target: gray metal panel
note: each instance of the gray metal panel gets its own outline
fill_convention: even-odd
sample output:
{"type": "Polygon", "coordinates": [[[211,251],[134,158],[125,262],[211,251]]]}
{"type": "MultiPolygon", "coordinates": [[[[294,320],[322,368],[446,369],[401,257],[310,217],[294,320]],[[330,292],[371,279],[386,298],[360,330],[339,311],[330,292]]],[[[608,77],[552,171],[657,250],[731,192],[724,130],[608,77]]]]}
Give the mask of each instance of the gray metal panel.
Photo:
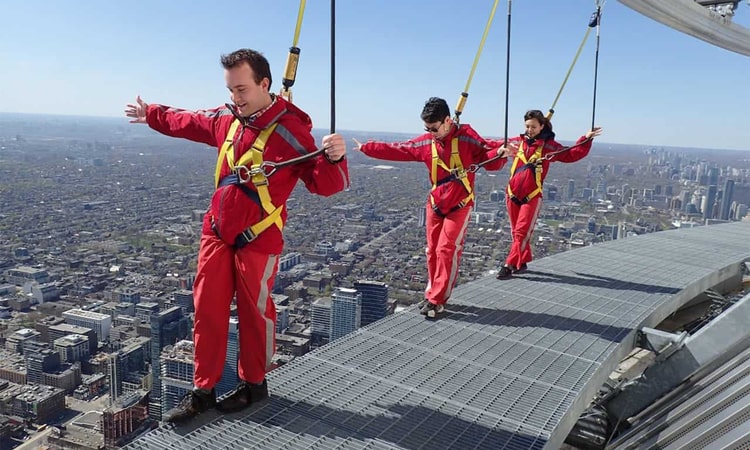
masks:
{"type": "Polygon", "coordinates": [[[750,441],[750,437],[746,434],[750,423],[750,350],[746,350],[718,368],[709,368],[700,372],[688,383],[669,395],[635,419],[634,426],[609,446],[609,450],[617,450],[648,448],[676,449],[707,448],[716,449],[733,448],[744,442],[750,441]]]}
{"type": "Polygon", "coordinates": [[[370,325],[269,373],[271,401],[232,416],[205,414],[186,427],[157,429],[129,446],[133,449],[243,448],[442,449],[525,449],[558,448],[595,392],[631,347],[636,328],[656,321],[707,288],[739,276],[739,262],[750,257],[750,248],[736,244],[750,240],[750,226],[747,222],[656,233],[588,247],[533,261],[528,272],[500,282],[491,276],[457,287],[443,319],[428,322],[413,308],[370,325]]]}
{"type": "Polygon", "coordinates": [[[743,55],[750,56],[750,30],[728,20],[711,13],[708,9],[699,5],[693,0],[619,0],[625,5],[649,17],[670,27],[714,45],[743,55]]]}

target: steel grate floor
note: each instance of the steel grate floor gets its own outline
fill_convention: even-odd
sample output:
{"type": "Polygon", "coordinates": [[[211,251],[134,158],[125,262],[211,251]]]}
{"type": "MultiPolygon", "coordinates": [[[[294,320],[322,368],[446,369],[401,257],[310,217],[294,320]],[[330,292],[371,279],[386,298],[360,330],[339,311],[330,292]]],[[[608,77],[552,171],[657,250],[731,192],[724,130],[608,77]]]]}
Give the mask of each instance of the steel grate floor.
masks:
{"type": "Polygon", "coordinates": [[[750,240],[750,223],[736,223],[649,234],[562,253],[533,262],[528,272],[504,281],[489,277],[458,286],[443,318],[435,322],[426,320],[413,308],[381,320],[269,373],[270,401],[238,414],[223,416],[208,412],[184,427],[155,429],[126,447],[130,449],[501,449],[512,450],[558,448],[590,398],[631,346],[635,329],[669,313],[691,298],[687,291],[702,291],[731,275],[727,269],[750,257],[750,247],[736,245],[750,240]]]}

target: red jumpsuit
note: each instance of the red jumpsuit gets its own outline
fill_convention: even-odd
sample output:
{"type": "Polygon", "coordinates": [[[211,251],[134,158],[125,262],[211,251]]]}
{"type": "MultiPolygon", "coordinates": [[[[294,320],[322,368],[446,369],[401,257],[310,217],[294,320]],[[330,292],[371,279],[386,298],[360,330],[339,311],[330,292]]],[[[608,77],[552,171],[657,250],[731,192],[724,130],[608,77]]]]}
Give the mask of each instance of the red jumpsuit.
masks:
{"type": "MultiPolygon", "coordinates": [[[[432,179],[433,185],[437,184],[428,197],[426,208],[426,231],[427,243],[426,250],[428,277],[425,298],[433,304],[446,304],[457,281],[459,265],[469,221],[473,197],[467,201],[468,192],[465,184],[461,180],[450,177],[450,172],[443,167],[437,166],[437,180],[432,179]]],[[[497,155],[497,145],[480,137],[467,123],[452,127],[444,138],[434,141],[439,159],[450,167],[453,138],[457,139],[458,151],[463,169],[468,169],[471,165],[484,161],[497,155]]],[[[368,142],[362,145],[361,151],[369,156],[379,159],[394,161],[422,161],[431,173],[433,168],[432,136],[428,133],[403,143],[368,142]]],[[[489,170],[500,170],[508,159],[501,158],[483,167],[489,170]]],[[[465,177],[473,194],[475,173],[468,172],[465,177]]]]}
{"type": "MultiPolygon", "coordinates": [[[[231,184],[217,188],[212,197],[210,206],[204,218],[194,290],[195,319],[194,324],[194,387],[209,390],[220,380],[226,357],[231,300],[236,294],[239,325],[239,357],[238,372],[240,379],[252,383],[262,383],[275,349],[275,331],[276,313],[271,294],[283,242],[281,230],[274,225],[259,234],[257,238],[238,249],[234,246],[236,237],[244,230],[260,221],[266,214],[258,202],[257,190],[252,182],[241,186],[231,184]],[[249,189],[254,198],[242,189],[249,189]]],[[[235,132],[233,149],[235,162],[252,146],[259,132],[275,123],[276,127],[268,139],[263,154],[263,161],[282,162],[316,150],[316,144],[311,134],[312,123],[308,115],[280,97],[275,97],[273,104],[235,132]]],[[[221,148],[235,117],[227,107],[192,112],[151,103],[147,110],[147,121],[150,127],[165,135],[183,138],[221,148]]],[[[286,223],[287,213],[285,205],[298,180],[302,180],[309,191],[327,197],[346,188],[349,182],[347,163],[335,164],[320,156],[295,165],[281,168],[268,179],[268,191],[275,206],[283,206],[281,220],[286,223]]],[[[220,179],[230,175],[231,171],[225,159],[220,171],[220,179]]]]}
{"type": "MultiPolygon", "coordinates": [[[[550,162],[557,161],[565,163],[571,163],[582,159],[589,153],[593,141],[589,141],[563,152],[552,155],[547,160],[545,157],[565,147],[554,140],[555,134],[544,129],[536,139],[528,140],[524,135],[508,140],[520,144],[519,152],[515,155],[506,194],[506,203],[512,231],[512,242],[510,251],[505,264],[517,269],[533,260],[530,240],[532,236],[538,215],[542,205],[543,183],[548,171],[550,162]],[[533,161],[538,158],[542,158],[542,164],[533,166],[533,161]],[[526,161],[532,164],[525,167],[526,161]]],[[[583,135],[575,144],[583,143],[587,139],[583,135]]]]}

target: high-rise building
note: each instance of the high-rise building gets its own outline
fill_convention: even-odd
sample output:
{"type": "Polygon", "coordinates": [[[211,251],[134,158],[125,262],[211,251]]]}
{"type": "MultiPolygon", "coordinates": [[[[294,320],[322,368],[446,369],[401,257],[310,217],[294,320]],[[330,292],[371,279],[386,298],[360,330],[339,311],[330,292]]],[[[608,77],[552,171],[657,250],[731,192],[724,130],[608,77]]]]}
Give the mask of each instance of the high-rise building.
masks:
{"type": "Polygon", "coordinates": [[[160,362],[162,414],[175,407],[180,401],[193,387],[194,363],[194,346],[192,341],[182,340],[171,346],[166,346],[161,353],[160,362]]]}
{"type": "Polygon", "coordinates": [[[79,361],[86,361],[90,355],[89,339],[86,337],[79,334],[70,334],[54,340],[53,345],[54,350],[60,353],[61,361],[71,363],[79,361]]]}
{"type": "Polygon", "coordinates": [[[44,344],[33,342],[27,342],[24,347],[24,352],[27,375],[27,383],[43,384],[43,372],[54,372],[60,365],[60,354],[50,349],[44,344]]]}
{"type": "Polygon", "coordinates": [[[277,315],[276,324],[276,333],[284,333],[288,329],[289,325],[289,307],[285,306],[276,305],[276,317],[277,315]]]}
{"type": "Polygon", "coordinates": [[[717,192],[717,185],[709,185],[707,191],[705,199],[705,206],[702,212],[704,219],[709,219],[713,218],[713,206],[716,200],[717,192]]]}
{"type": "Polygon", "coordinates": [[[355,289],[345,288],[337,288],[332,296],[331,313],[331,334],[330,340],[333,341],[342,337],[356,330],[360,327],[361,319],[361,312],[362,294],[355,289]]]}
{"type": "Polygon", "coordinates": [[[220,396],[234,389],[239,381],[238,374],[238,366],[239,345],[238,336],[239,338],[238,322],[237,318],[232,317],[229,321],[228,341],[225,364],[221,379],[215,387],[217,396],[220,396]]]}
{"type": "Polygon", "coordinates": [[[23,328],[16,331],[6,338],[6,349],[12,352],[20,354],[24,354],[24,344],[28,342],[39,342],[40,340],[41,333],[35,330],[27,328],[23,328]]]}
{"type": "Polygon", "coordinates": [[[73,309],[64,312],[62,314],[68,324],[76,325],[82,327],[90,328],[96,332],[97,338],[100,342],[109,340],[109,335],[112,321],[112,317],[108,315],[80,309],[73,309]]]}
{"type": "Polygon", "coordinates": [[[567,193],[567,197],[570,201],[571,200],[576,197],[575,196],[575,180],[573,179],[569,179],[568,184],[567,193]]]}
{"type": "Polygon", "coordinates": [[[718,185],[719,175],[719,168],[717,167],[712,167],[708,169],[708,184],[709,186],[713,185],[716,186],[718,185]]]}
{"type": "Polygon", "coordinates": [[[296,265],[301,263],[301,254],[297,252],[291,252],[282,256],[279,261],[279,271],[287,271],[296,265]]]}
{"type": "Polygon", "coordinates": [[[150,324],[152,315],[158,314],[159,310],[159,306],[158,303],[150,302],[142,302],[135,306],[135,316],[140,319],[143,323],[150,324]]]}
{"type": "Polygon", "coordinates": [[[156,420],[160,420],[163,412],[161,397],[162,393],[160,361],[161,353],[162,349],[168,345],[172,345],[181,340],[185,339],[188,334],[189,330],[188,318],[184,316],[181,307],[174,306],[158,313],[151,317],[151,354],[152,376],[152,388],[149,406],[149,413],[152,418],[156,420]]]}
{"type": "Polygon", "coordinates": [[[179,290],[173,293],[173,297],[175,304],[176,304],[183,308],[184,312],[187,314],[194,312],[194,301],[193,292],[189,290],[179,290]]]}
{"type": "Polygon", "coordinates": [[[722,196],[722,200],[720,214],[719,218],[723,220],[730,220],[730,210],[733,198],[734,184],[734,180],[726,180],[722,196]]]}
{"type": "Polygon", "coordinates": [[[66,323],[61,323],[63,324],[52,325],[48,327],[49,342],[53,342],[59,338],[73,334],[84,336],[87,339],[89,347],[89,354],[92,355],[96,354],[98,350],[98,341],[96,332],[90,328],[73,325],[66,323]]]}
{"type": "Polygon", "coordinates": [[[126,303],[139,304],[141,296],[140,291],[130,288],[123,288],[121,289],[116,289],[113,293],[113,300],[117,302],[122,302],[126,303]]]}
{"type": "Polygon", "coordinates": [[[315,346],[319,346],[329,342],[330,340],[331,314],[331,298],[319,298],[311,304],[311,343],[315,346]]]}
{"type": "Polygon", "coordinates": [[[365,326],[385,317],[388,310],[388,285],[382,282],[362,280],[354,283],[354,288],[362,294],[361,315],[360,326],[365,326]]]}

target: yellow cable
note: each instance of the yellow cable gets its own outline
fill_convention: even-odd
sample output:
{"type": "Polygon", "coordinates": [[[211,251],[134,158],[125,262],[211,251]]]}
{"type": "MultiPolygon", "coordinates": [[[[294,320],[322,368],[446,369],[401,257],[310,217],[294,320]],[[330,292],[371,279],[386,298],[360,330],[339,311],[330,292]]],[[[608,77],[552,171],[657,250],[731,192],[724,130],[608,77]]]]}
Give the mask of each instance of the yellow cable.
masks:
{"type": "Polygon", "coordinates": [[[298,42],[302,24],[306,2],[306,0],[300,0],[300,4],[299,8],[297,21],[292,46],[297,47],[298,42]]]}

